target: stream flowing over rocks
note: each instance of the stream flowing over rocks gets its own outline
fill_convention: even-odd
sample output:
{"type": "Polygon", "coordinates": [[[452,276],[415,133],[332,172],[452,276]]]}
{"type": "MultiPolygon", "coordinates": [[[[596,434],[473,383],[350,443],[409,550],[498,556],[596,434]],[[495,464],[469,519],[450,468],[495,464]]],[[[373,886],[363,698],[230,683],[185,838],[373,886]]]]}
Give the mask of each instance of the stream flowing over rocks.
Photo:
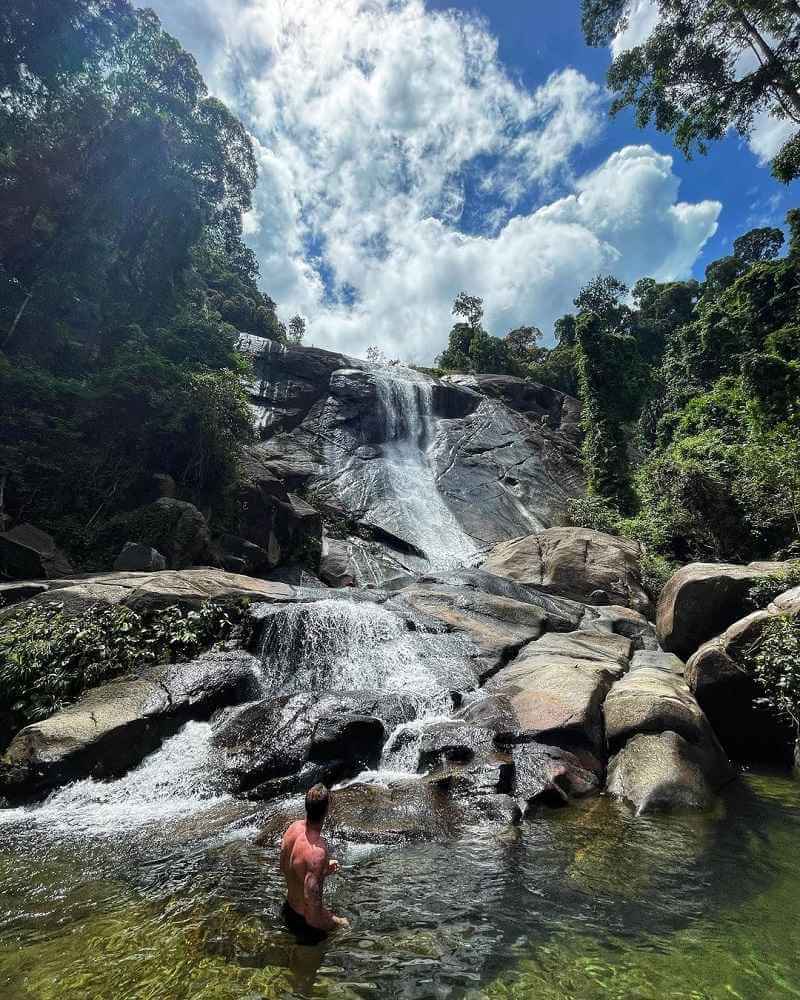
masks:
{"type": "MultiPolygon", "coordinates": [[[[285,567],[269,580],[208,568],[113,573],[8,585],[7,599],[37,603],[58,600],[72,615],[99,603],[141,608],[248,597],[250,603],[247,650],[225,646],[184,664],[145,668],[86,692],[75,704],[12,735],[0,766],[0,792],[9,807],[1,818],[88,828],[144,823],[171,811],[255,822],[261,844],[275,844],[287,822],[302,813],[302,794],[318,780],[336,786],[331,828],[349,842],[388,843],[450,838],[475,825],[500,829],[603,791],[638,812],[707,807],[735,773],[686,680],[683,660],[661,649],[640,577],[638,545],[597,532],[556,526],[568,498],[581,492],[576,401],[552,390],[497,376],[442,381],[400,366],[373,366],[314,349],[284,349],[270,344],[256,359],[259,381],[251,389],[261,440],[249,453],[239,550],[254,546],[285,567]]],[[[687,653],[687,643],[664,609],[659,626],[668,648],[687,653]]],[[[662,608],[681,616],[669,589],[662,608]]]]}

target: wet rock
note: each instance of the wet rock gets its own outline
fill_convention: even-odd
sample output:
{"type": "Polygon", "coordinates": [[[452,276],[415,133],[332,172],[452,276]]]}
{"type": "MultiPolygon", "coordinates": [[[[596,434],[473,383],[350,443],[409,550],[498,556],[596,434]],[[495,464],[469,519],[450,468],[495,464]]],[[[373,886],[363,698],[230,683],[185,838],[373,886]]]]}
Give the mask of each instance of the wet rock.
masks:
{"type": "Polygon", "coordinates": [[[536,606],[506,598],[434,584],[409,586],[400,592],[398,599],[389,603],[393,607],[406,605],[444,624],[450,629],[464,633],[477,646],[481,677],[488,676],[510,660],[527,643],[540,637],[547,624],[548,618],[546,612],[536,606]]]}
{"type": "Polygon", "coordinates": [[[0,579],[15,580],[31,580],[52,578],[73,572],[72,567],[65,555],[58,549],[52,536],[30,524],[22,524],[0,534],[0,579]]]}
{"type": "Polygon", "coordinates": [[[417,713],[413,703],[401,696],[369,691],[349,691],[276,697],[244,708],[221,724],[213,736],[213,745],[221,753],[220,766],[224,786],[235,792],[253,790],[250,795],[265,797],[310,786],[305,779],[313,766],[315,779],[330,783],[377,765],[387,733],[403,722],[411,721],[417,713]]]}
{"type": "Polygon", "coordinates": [[[732,778],[732,773],[702,746],[691,744],[678,734],[668,731],[656,735],[642,734],[633,737],[609,763],[607,790],[610,795],[627,803],[639,814],[662,811],[709,808],[714,802],[715,792],[732,778]]]}
{"type": "Polygon", "coordinates": [[[116,559],[113,567],[114,571],[154,572],[166,570],[166,561],[163,555],[153,548],[136,542],[127,542],[116,559]]]}
{"type": "Polygon", "coordinates": [[[14,737],[0,764],[0,794],[17,799],[38,795],[64,783],[86,777],[107,778],[118,776],[133,767],[190,719],[206,719],[219,707],[251,697],[255,688],[254,671],[257,661],[241,651],[207,653],[191,662],[144,669],[87,691],[77,703],[40,722],[27,726],[14,737]]]}
{"type": "Polygon", "coordinates": [[[529,586],[539,587],[572,599],[587,601],[593,592],[602,591],[602,604],[620,604],[646,614],[652,610],[651,603],[642,587],[639,563],[641,552],[640,544],[600,532],[582,528],[551,528],[502,542],[494,547],[482,565],[484,570],[529,586]]]}
{"type": "Polygon", "coordinates": [[[758,579],[778,573],[786,568],[785,562],[750,563],[746,566],[720,563],[694,563],[677,570],[667,582],[658,601],[656,626],[658,638],[664,649],[685,658],[695,652],[702,643],[724,631],[730,625],[745,615],[748,591],[758,579]]]}
{"type": "Polygon", "coordinates": [[[441,421],[430,452],[434,464],[437,485],[449,508],[469,536],[481,547],[506,539],[548,527],[564,512],[567,498],[580,494],[584,485],[578,450],[572,438],[508,407],[498,400],[484,399],[473,413],[461,419],[441,421]]]}
{"type": "Polygon", "coordinates": [[[419,743],[418,770],[426,771],[435,766],[447,762],[468,762],[474,759],[477,754],[487,751],[492,745],[491,733],[485,729],[454,720],[426,724],[423,729],[419,743]]]}
{"type": "Polygon", "coordinates": [[[529,644],[510,665],[500,670],[486,685],[488,690],[507,699],[514,713],[515,725],[512,731],[502,736],[512,742],[535,740],[568,748],[583,748],[599,755],[604,751],[602,704],[612,684],[626,670],[625,652],[630,650],[630,641],[618,636],[578,632],[563,634],[551,634],[529,644]]]}
{"type": "Polygon", "coordinates": [[[465,388],[470,388],[482,395],[500,400],[513,410],[539,419],[540,423],[546,418],[548,426],[562,430],[575,438],[580,437],[580,405],[578,400],[552,388],[517,377],[499,374],[480,374],[468,375],[458,374],[446,376],[445,380],[465,388]]]}
{"type": "Polygon", "coordinates": [[[655,626],[643,615],[636,611],[616,605],[608,605],[599,607],[586,607],[584,615],[580,622],[581,629],[588,631],[605,632],[625,636],[633,642],[633,649],[655,651],[660,649],[655,633],[655,626]]]}
{"type": "Polygon", "coordinates": [[[740,664],[744,650],[758,639],[766,623],[776,616],[800,617],[800,586],[781,595],[767,608],[748,615],[729,626],[722,634],[703,644],[688,660],[686,670],[686,679],[727,752],[737,760],[776,763],[786,767],[791,767],[795,733],[790,721],[778,718],[764,706],[757,703],[761,691],[740,664]]]}
{"type": "Polygon", "coordinates": [[[513,746],[514,778],[513,793],[528,809],[536,803],[563,804],[574,798],[581,798],[600,791],[600,782],[597,774],[586,766],[577,756],[559,748],[532,743],[526,743],[513,746]]]}

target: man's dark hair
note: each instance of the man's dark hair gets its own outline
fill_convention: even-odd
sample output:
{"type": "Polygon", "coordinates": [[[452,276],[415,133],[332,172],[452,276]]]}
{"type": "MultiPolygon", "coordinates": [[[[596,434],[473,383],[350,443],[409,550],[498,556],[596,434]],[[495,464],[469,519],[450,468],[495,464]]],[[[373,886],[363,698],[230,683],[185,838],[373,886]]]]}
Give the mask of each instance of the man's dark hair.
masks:
{"type": "Polygon", "coordinates": [[[329,808],[330,798],[328,789],[323,783],[318,783],[308,790],[305,800],[305,805],[307,817],[312,823],[317,823],[323,820],[327,814],[329,808]]]}

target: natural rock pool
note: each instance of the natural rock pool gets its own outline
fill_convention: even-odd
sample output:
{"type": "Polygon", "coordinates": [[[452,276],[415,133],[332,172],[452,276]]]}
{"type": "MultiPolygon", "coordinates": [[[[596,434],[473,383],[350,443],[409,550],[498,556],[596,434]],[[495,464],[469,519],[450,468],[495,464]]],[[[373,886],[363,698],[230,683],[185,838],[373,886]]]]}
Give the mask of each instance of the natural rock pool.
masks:
{"type": "Polygon", "coordinates": [[[89,826],[78,820],[87,810],[71,809],[65,790],[38,811],[7,810],[0,814],[0,997],[16,1000],[213,1000],[297,997],[366,998],[577,998],[743,998],[800,997],[800,869],[796,863],[800,829],[800,786],[779,775],[751,774],[729,788],[714,814],[636,818],[604,797],[559,810],[543,807],[517,830],[475,829],[453,842],[400,847],[338,846],[345,873],[329,883],[334,906],[351,918],[352,928],[317,948],[297,947],[277,918],[282,892],[274,850],[253,846],[261,807],[211,797],[204,803],[151,789],[152,808],[135,812],[112,793],[96,803],[89,826]]]}

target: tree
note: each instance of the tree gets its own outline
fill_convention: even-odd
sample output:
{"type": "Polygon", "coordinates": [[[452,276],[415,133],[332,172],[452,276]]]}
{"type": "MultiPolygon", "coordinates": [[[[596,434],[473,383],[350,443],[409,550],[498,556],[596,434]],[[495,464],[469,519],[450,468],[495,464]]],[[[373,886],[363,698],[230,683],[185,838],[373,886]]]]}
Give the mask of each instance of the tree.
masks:
{"type": "Polygon", "coordinates": [[[538,346],[543,336],[542,331],[534,326],[522,326],[511,330],[506,334],[505,341],[512,359],[519,365],[524,367],[538,360],[539,355],[538,346]]]}
{"type": "Polygon", "coordinates": [[[465,292],[460,292],[455,299],[451,314],[463,317],[469,327],[475,330],[479,329],[481,325],[483,317],[483,300],[478,297],[469,295],[465,292]]]}
{"type": "Polygon", "coordinates": [[[734,240],[734,256],[747,266],[760,261],[770,260],[776,257],[780,251],[785,241],[784,233],[779,229],[774,227],[765,227],[761,228],[755,228],[734,240]]]}
{"type": "Polygon", "coordinates": [[[304,318],[298,314],[292,317],[289,321],[287,331],[287,343],[294,345],[298,345],[302,342],[306,332],[306,322],[304,318]]]}
{"type": "MultiPolygon", "coordinates": [[[[800,3],[789,0],[656,0],[660,14],[655,29],[642,43],[617,55],[608,72],[608,83],[616,95],[611,109],[612,115],[629,106],[635,107],[637,124],[642,128],[651,123],[662,132],[672,133],[679,148],[688,156],[695,148],[704,153],[710,141],[721,139],[731,127],[747,138],[759,113],[765,111],[790,125],[794,132],[772,161],[772,170],[777,179],[787,182],[800,175],[800,3]]],[[[607,46],[627,21],[632,0],[582,0],[582,25],[588,45],[607,46]]]]}
{"type": "Polygon", "coordinates": [[[593,280],[583,286],[574,300],[574,304],[580,312],[590,312],[595,314],[606,327],[622,331],[631,311],[619,301],[629,292],[627,286],[612,275],[597,275],[593,280]]]}

